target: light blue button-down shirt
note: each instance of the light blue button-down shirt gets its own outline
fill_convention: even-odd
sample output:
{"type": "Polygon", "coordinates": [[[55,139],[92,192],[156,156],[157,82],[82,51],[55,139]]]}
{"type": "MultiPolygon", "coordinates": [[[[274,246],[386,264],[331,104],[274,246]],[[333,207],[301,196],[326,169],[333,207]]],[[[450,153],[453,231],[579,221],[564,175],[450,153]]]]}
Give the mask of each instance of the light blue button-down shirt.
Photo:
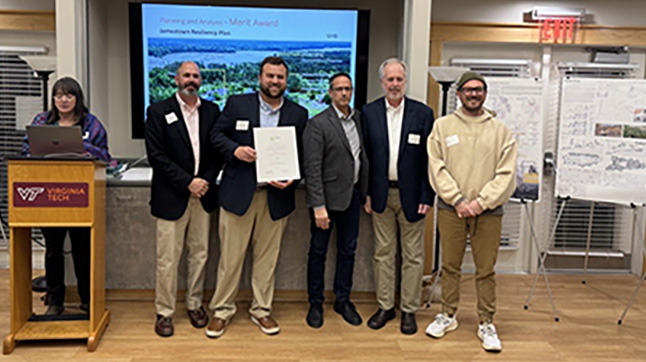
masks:
{"type": "Polygon", "coordinates": [[[280,116],[280,112],[284,103],[284,100],[281,96],[281,102],[279,106],[275,110],[267,103],[263,99],[260,93],[258,93],[259,103],[260,107],[260,127],[264,128],[267,127],[277,127],[279,122],[280,116]]]}

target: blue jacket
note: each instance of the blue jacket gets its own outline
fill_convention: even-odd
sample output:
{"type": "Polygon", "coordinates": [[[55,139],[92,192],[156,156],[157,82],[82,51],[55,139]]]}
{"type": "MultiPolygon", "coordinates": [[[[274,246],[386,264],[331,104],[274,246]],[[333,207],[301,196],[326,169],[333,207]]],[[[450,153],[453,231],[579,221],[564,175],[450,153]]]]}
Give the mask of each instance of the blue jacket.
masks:
{"type": "MultiPolygon", "coordinates": [[[[237,215],[244,215],[249,207],[257,187],[256,168],[255,163],[250,163],[239,160],[234,155],[235,149],[240,146],[249,146],[254,148],[253,127],[260,127],[260,114],[258,93],[235,95],[229,97],[222,113],[218,119],[210,135],[210,141],[217,151],[224,155],[226,163],[220,185],[219,196],[220,205],[226,210],[237,215]],[[249,122],[249,126],[245,130],[236,130],[236,124],[238,120],[244,120],[249,122]]],[[[303,160],[302,136],[308,117],[307,109],[285,98],[280,114],[278,126],[294,126],[296,130],[297,144],[299,160],[303,160]]],[[[293,184],[283,190],[269,186],[267,192],[269,209],[272,220],[277,220],[289,215],[295,208],[295,190],[299,180],[294,180],[293,184]]]]}
{"type": "MultiPolygon", "coordinates": [[[[428,157],[426,149],[427,139],[432,129],[434,118],[433,110],[420,102],[405,98],[399,153],[397,164],[398,182],[402,207],[407,220],[413,222],[420,220],[426,216],[417,213],[419,204],[432,205],[435,195],[428,178],[428,157]],[[410,135],[419,135],[418,142],[411,141],[410,135]]],[[[362,110],[362,128],[369,165],[369,189],[368,194],[371,198],[371,208],[378,213],[382,213],[385,209],[387,201],[389,182],[388,176],[389,160],[389,145],[385,98],[382,97],[364,106],[362,110]]]]}

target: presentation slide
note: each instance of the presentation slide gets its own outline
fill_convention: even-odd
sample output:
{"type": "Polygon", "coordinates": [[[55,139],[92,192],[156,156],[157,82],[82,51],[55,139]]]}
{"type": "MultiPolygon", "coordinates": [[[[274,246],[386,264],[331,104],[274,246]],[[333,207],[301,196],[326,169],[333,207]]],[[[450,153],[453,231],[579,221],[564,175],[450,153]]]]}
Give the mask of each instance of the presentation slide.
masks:
{"type": "Polygon", "coordinates": [[[142,15],[144,107],[167,98],[175,92],[174,74],[180,63],[188,60],[195,61],[201,69],[203,80],[200,92],[201,97],[216,102],[222,109],[229,95],[258,91],[258,65],[268,55],[278,55],[284,58],[290,69],[286,94],[288,98],[307,108],[311,117],[326,108],[329,100],[327,93],[329,76],[337,72],[348,72],[355,80],[356,62],[358,10],[320,10],[170,5],[166,4],[141,4],[142,15]]]}

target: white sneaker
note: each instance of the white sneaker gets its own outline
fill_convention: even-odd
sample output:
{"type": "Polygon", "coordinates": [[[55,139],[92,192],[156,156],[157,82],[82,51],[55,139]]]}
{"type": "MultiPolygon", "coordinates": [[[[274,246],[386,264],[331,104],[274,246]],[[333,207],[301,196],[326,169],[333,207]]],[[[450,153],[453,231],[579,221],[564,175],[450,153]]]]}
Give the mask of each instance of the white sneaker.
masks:
{"type": "Polygon", "coordinates": [[[495,326],[491,323],[484,323],[479,325],[477,335],[482,341],[482,347],[488,352],[501,352],[502,348],[500,339],[498,337],[495,326]]]}
{"type": "Polygon", "coordinates": [[[436,315],[435,320],[431,323],[429,325],[426,330],[426,334],[434,338],[442,338],[446,332],[451,332],[458,328],[458,323],[455,314],[452,318],[447,315],[449,314],[441,313],[436,315]]]}

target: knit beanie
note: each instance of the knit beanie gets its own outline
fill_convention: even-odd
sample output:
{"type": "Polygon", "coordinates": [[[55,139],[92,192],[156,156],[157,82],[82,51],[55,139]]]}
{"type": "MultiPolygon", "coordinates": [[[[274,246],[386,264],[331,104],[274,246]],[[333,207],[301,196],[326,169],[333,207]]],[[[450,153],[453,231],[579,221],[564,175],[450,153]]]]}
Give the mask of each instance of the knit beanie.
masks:
{"type": "Polygon", "coordinates": [[[487,85],[485,81],[484,77],[477,73],[472,71],[468,71],[463,74],[460,78],[457,83],[457,90],[461,89],[464,84],[472,80],[477,80],[483,83],[485,90],[487,87],[487,85]]]}

